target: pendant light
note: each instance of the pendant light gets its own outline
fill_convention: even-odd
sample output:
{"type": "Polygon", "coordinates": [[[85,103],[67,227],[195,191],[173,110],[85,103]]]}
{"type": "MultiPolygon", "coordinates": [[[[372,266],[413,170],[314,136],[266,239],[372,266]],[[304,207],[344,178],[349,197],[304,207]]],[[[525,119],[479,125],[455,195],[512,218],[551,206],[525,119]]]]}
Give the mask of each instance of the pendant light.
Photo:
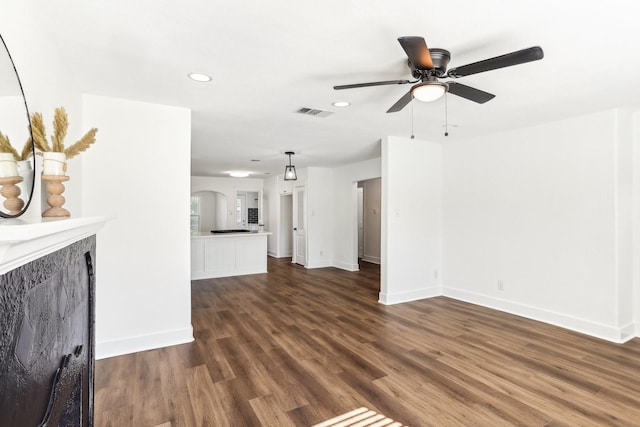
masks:
{"type": "Polygon", "coordinates": [[[289,156],[289,165],[285,166],[284,179],[284,180],[289,181],[297,180],[297,174],[295,168],[296,167],[291,164],[291,155],[293,155],[296,153],[289,151],[285,152],[285,154],[289,156]]]}

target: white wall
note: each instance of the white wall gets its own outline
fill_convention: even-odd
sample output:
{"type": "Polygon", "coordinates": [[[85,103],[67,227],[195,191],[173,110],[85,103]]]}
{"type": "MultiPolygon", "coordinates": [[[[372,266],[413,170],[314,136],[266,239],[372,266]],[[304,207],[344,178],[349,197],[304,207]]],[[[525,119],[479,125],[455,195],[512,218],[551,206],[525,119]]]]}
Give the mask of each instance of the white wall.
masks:
{"type": "Polygon", "coordinates": [[[439,275],[442,263],[442,146],[432,142],[390,136],[382,141],[382,210],[381,279],[380,302],[390,304],[424,298],[441,294],[439,275]]]}
{"type": "MultiPolygon", "coordinates": [[[[211,191],[204,191],[193,194],[192,192],[192,196],[197,196],[199,200],[198,206],[199,210],[199,224],[198,231],[205,232],[216,229],[217,215],[217,211],[220,207],[216,195],[220,195],[220,198],[225,197],[219,193],[211,191]]],[[[223,219],[226,219],[226,208],[222,210],[223,215],[223,219]]],[[[226,202],[222,204],[226,206],[226,202]]]]}
{"type": "Polygon", "coordinates": [[[310,167],[307,168],[306,189],[305,187],[307,203],[306,209],[307,221],[307,268],[314,268],[327,267],[332,265],[333,255],[333,243],[332,239],[333,225],[333,208],[332,203],[327,201],[332,200],[332,186],[326,184],[332,182],[332,170],[328,168],[310,167]]]}
{"type": "Polygon", "coordinates": [[[616,110],[465,141],[449,142],[444,147],[444,278],[446,295],[530,317],[616,341],[626,339],[633,329],[629,327],[629,308],[621,306],[621,300],[632,298],[628,270],[630,264],[626,239],[618,233],[629,231],[629,199],[618,197],[627,193],[628,165],[621,155],[629,154],[629,131],[618,127],[620,121],[627,122],[616,110]]]}
{"type": "MultiPolygon", "coordinates": [[[[86,129],[82,128],[82,115],[80,90],[70,77],[70,73],[38,22],[34,17],[39,13],[35,6],[22,0],[3,0],[0,16],[0,31],[8,47],[20,77],[30,113],[42,112],[49,136],[55,107],[64,106],[69,116],[68,134],[65,143],[70,144],[80,138],[86,129]]],[[[66,201],[64,207],[68,209],[74,217],[81,215],[81,206],[80,195],[82,162],[84,154],[69,161],[67,173],[70,177],[70,181],[65,182],[65,195],[66,201]]],[[[41,170],[41,158],[37,157],[35,162],[36,174],[34,197],[25,218],[40,217],[42,211],[49,207],[41,204],[41,183],[39,178],[41,170]]]]}
{"type": "Polygon", "coordinates": [[[265,215],[263,215],[263,223],[266,231],[273,233],[268,236],[268,244],[267,251],[269,256],[275,257],[279,257],[279,247],[280,201],[277,182],[277,176],[273,176],[264,180],[263,203],[263,208],[265,211],[265,215]]]}
{"type": "Polygon", "coordinates": [[[633,260],[633,168],[633,117],[632,112],[624,110],[614,110],[614,152],[615,186],[614,193],[615,227],[614,231],[615,245],[615,258],[614,285],[616,289],[616,300],[617,311],[614,323],[622,330],[620,339],[625,340],[635,335],[634,313],[633,260]]]}
{"type": "Polygon", "coordinates": [[[333,266],[350,271],[358,271],[358,253],[357,194],[357,182],[381,177],[381,158],[364,161],[339,167],[333,169],[333,181],[331,197],[325,203],[330,203],[333,208],[332,234],[333,254],[333,266]]]}
{"type": "Polygon", "coordinates": [[[226,225],[229,202],[227,198],[224,194],[218,192],[214,192],[216,204],[215,205],[215,220],[213,228],[217,230],[221,229],[225,229],[226,225]]]}
{"type": "Polygon", "coordinates": [[[89,95],[83,95],[84,119],[87,125],[99,127],[98,141],[84,156],[82,200],[83,214],[88,215],[107,215],[113,217],[97,235],[96,355],[100,358],[191,341],[192,335],[190,304],[190,236],[189,232],[190,172],[190,113],[188,109],[89,95]]]}
{"type": "Polygon", "coordinates": [[[633,306],[634,312],[635,332],[636,336],[640,336],[640,112],[636,112],[633,116],[633,156],[634,160],[633,181],[633,196],[634,200],[633,207],[633,274],[634,290],[633,298],[634,304],[633,306]]]}
{"type": "MultiPolygon", "coordinates": [[[[211,177],[191,176],[191,193],[202,191],[216,191],[224,194],[227,198],[228,209],[226,227],[230,229],[236,228],[235,215],[235,208],[236,192],[247,191],[256,191],[262,194],[263,192],[264,181],[262,179],[250,178],[237,178],[211,177]]],[[[259,206],[259,220],[262,224],[263,210],[259,206]]]]}
{"type": "Polygon", "coordinates": [[[208,232],[212,230],[226,229],[227,225],[227,215],[229,202],[224,194],[214,191],[200,191],[202,192],[192,193],[192,197],[197,196],[199,200],[198,206],[199,208],[199,224],[198,231],[203,232],[208,232]]]}
{"type": "Polygon", "coordinates": [[[258,193],[256,192],[243,192],[246,196],[246,205],[247,209],[252,208],[258,208],[258,193]]]}
{"type": "Polygon", "coordinates": [[[381,178],[361,182],[363,190],[363,221],[364,225],[363,230],[363,260],[365,261],[379,264],[381,255],[381,178]]]}

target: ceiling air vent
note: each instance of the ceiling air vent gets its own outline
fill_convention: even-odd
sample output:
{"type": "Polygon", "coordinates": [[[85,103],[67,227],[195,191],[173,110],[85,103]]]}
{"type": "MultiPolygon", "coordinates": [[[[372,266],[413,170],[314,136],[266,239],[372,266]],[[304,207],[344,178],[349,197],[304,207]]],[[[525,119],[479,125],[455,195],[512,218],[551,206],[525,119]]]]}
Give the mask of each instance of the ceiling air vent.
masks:
{"type": "Polygon", "coordinates": [[[308,108],[307,107],[303,107],[299,109],[298,108],[297,113],[298,113],[311,116],[320,117],[326,117],[334,113],[329,111],[324,110],[308,108]]]}

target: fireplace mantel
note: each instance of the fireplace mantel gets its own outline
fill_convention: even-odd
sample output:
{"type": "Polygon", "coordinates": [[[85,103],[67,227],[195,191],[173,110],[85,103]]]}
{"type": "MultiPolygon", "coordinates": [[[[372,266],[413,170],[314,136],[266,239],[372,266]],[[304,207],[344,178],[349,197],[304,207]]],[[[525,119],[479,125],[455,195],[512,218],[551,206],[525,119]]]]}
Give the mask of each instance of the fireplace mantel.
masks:
{"type": "Polygon", "coordinates": [[[0,220],[0,274],[4,274],[18,267],[96,233],[109,218],[100,216],[68,218],[60,219],[55,218],[11,219],[0,220]]]}

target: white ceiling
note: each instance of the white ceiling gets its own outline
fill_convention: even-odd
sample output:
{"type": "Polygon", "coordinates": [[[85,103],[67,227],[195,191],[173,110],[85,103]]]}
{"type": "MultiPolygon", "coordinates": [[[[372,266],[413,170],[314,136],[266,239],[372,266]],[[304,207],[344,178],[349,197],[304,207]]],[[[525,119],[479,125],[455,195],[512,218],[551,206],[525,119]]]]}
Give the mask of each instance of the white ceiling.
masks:
{"type": "Polygon", "coordinates": [[[287,160],[284,151],[296,151],[293,162],[296,166],[334,166],[380,156],[380,139],[387,135],[411,136],[421,139],[444,141],[445,100],[427,104],[414,101],[399,113],[385,113],[409,88],[409,84],[334,91],[332,85],[396,79],[411,79],[405,55],[397,40],[399,36],[424,36],[429,47],[445,48],[451,52],[450,68],[539,44],[545,52],[544,60],[462,78],[457,81],[497,95],[483,106],[452,95],[447,96],[450,141],[525,126],[614,107],[632,107],[640,101],[640,85],[635,82],[640,70],[640,57],[638,53],[640,2],[624,0],[568,2],[554,1],[459,0],[450,2],[359,0],[290,1],[230,0],[113,0],[107,1],[63,0],[33,2],[35,19],[41,20],[82,92],[185,107],[192,109],[192,175],[219,176],[233,169],[251,170],[256,178],[281,173],[287,160]],[[335,112],[327,118],[316,118],[295,113],[302,106],[335,112]],[[214,77],[211,83],[192,82],[185,76],[190,72],[202,72],[214,77]],[[352,106],[338,109],[330,104],[337,100],[349,100],[352,106]]]}

